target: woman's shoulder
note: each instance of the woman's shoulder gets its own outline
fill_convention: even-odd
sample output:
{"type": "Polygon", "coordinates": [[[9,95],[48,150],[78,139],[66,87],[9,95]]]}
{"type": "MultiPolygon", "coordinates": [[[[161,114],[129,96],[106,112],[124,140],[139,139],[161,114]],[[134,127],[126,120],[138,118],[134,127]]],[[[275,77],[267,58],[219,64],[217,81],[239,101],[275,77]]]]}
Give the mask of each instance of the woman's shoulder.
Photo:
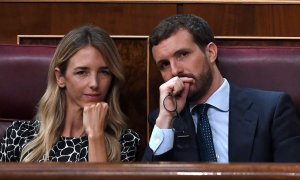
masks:
{"type": "Polygon", "coordinates": [[[120,141],[122,147],[121,148],[121,160],[124,162],[131,161],[135,161],[139,147],[140,138],[138,134],[134,131],[131,129],[127,129],[125,130],[124,130],[122,135],[120,141]]]}
{"type": "Polygon", "coordinates": [[[39,127],[39,121],[37,120],[33,121],[15,121],[8,127],[7,132],[8,133],[12,133],[21,134],[19,135],[26,133],[28,135],[32,135],[36,133],[39,127]]]}
{"type": "Polygon", "coordinates": [[[120,139],[120,142],[124,148],[125,147],[132,146],[137,148],[139,145],[140,139],[140,135],[139,137],[138,133],[131,129],[127,129],[125,130],[124,130],[122,135],[120,139]]]}
{"type": "Polygon", "coordinates": [[[3,137],[3,143],[1,143],[0,157],[0,161],[13,162],[18,162],[20,157],[20,154],[24,145],[36,135],[37,130],[39,127],[39,121],[14,121],[6,130],[6,131],[3,137]]]}
{"type": "Polygon", "coordinates": [[[128,129],[124,130],[124,131],[121,137],[121,142],[135,141],[139,142],[140,141],[140,137],[139,137],[138,133],[131,129],[128,129]]]}

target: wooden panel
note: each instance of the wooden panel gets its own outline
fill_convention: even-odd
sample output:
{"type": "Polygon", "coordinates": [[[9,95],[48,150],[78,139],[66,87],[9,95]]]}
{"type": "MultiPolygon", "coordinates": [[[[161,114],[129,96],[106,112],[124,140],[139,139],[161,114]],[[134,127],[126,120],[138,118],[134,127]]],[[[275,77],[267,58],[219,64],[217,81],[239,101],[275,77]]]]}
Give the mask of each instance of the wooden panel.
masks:
{"type": "Polygon", "coordinates": [[[172,179],[181,180],[215,179],[234,179],[238,180],[243,179],[300,179],[300,166],[297,164],[266,164],[262,163],[242,164],[238,163],[232,164],[219,164],[197,163],[183,163],[178,162],[174,163],[150,163],[146,164],[136,163],[125,163],[121,164],[113,163],[0,163],[0,175],[1,179],[14,180],[20,179],[25,180],[48,180],[52,179],[59,180],[94,180],[99,179],[114,180],[118,179],[127,180],[168,180],[172,179]]]}
{"type": "Polygon", "coordinates": [[[247,4],[183,4],[183,13],[190,13],[198,15],[202,17],[207,20],[214,32],[216,36],[300,36],[300,25],[299,21],[300,17],[300,5],[278,5],[280,4],[275,5],[247,4]]]}
{"type": "Polygon", "coordinates": [[[15,43],[17,34],[37,34],[41,35],[46,34],[65,34],[70,30],[80,25],[91,24],[97,25],[101,27],[111,34],[120,35],[148,35],[156,24],[162,19],[176,13],[176,4],[142,4],[136,3],[132,4],[128,3],[84,3],[76,2],[72,3],[0,3],[0,43],[15,43]]]}
{"type": "Polygon", "coordinates": [[[17,44],[24,45],[55,45],[55,46],[59,44],[60,40],[62,39],[64,35],[17,35],[17,44]]]}
{"type": "Polygon", "coordinates": [[[83,2],[81,1],[88,2],[99,2],[103,3],[104,2],[108,2],[110,3],[114,2],[119,3],[117,2],[126,3],[219,3],[224,4],[229,3],[248,4],[300,4],[299,0],[241,0],[192,0],[0,0],[0,2],[83,2]]]}
{"type": "Polygon", "coordinates": [[[107,30],[110,34],[131,35],[148,35],[157,24],[163,19],[171,15],[179,13],[192,13],[203,17],[208,21],[217,36],[279,36],[283,37],[288,36],[300,36],[300,23],[298,23],[300,16],[300,1],[297,3],[289,1],[276,3],[276,2],[261,1],[256,3],[249,1],[242,1],[230,2],[230,0],[217,2],[203,1],[176,1],[170,2],[164,1],[134,3],[125,3],[110,1],[112,3],[96,1],[87,3],[81,2],[46,2],[42,3],[36,2],[19,3],[15,2],[10,3],[6,2],[0,2],[0,24],[2,28],[0,30],[0,43],[14,43],[17,34],[64,34],[75,27],[85,24],[95,24],[107,30]]]}
{"type": "Polygon", "coordinates": [[[159,86],[164,82],[159,71],[157,66],[154,60],[151,55],[149,65],[149,92],[150,90],[149,97],[149,110],[150,112],[154,110],[159,107],[159,86]]]}
{"type": "Polygon", "coordinates": [[[148,38],[114,38],[118,49],[123,60],[125,65],[125,75],[126,81],[121,93],[121,107],[129,118],[127,122],[131,128],[138,132],[141,138],[138,159],[141,159],[148,142],[148,130],[147,116],[148,112],[147,107],[148,107],[147,92],[148,85],[147,68],[148,56],[147,52],[148,46],[148,38]]]}

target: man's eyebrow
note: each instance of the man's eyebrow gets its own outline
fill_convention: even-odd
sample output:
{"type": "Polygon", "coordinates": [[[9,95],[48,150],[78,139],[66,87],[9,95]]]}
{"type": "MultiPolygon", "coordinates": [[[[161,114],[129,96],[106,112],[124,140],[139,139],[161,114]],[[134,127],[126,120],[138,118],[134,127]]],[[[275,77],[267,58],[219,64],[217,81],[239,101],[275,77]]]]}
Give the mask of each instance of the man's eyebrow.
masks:
{"type": "Polygon", "coordinates": [[[189,52],[189,50],[187,49],[180,49],[176,51],[173,55],[173,56],[177,56],[183,53],[189,52]]]}
{"type": "Polygon", "coordinates": [[[158,65],[162,64],[162,63],[170,61],[167,59],[162,59],[160,60],[159,60],[155,63],[158,65]]]}

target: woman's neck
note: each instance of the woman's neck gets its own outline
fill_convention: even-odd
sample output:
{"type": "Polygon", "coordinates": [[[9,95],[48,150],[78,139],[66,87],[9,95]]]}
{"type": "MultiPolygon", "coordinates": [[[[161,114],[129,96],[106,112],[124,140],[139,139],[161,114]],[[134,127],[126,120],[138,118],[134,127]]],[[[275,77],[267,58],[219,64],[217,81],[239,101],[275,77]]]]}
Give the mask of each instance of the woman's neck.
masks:
{"type": "Polygon", "coordinates": [[[64,122],[64,128],[62,134],[62,136],[67,137],[80,137],[84,135],[85,135],[84,127],[83,124],[82,113],[82,109],[71,109],[67,108],[66,116],[64,122]]]}

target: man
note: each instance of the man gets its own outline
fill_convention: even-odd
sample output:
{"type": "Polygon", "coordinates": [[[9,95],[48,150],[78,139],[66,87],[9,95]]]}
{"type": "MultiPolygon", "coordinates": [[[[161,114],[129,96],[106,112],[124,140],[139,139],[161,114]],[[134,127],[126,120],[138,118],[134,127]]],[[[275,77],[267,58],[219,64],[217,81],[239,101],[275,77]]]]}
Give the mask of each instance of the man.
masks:
{"type": "Polygon", "coordinates": [[[158,110],[150,113],[149,120],[154,126],[149,145],[146,149],[143,159],[145,161],[199,161],[224,163],[233,162],[300,162],[300,121],[290,97],[284,93],[240,88],[223,78],[216,64],[217,54],[217,47],[215,43],[214,36],[206,21],[199,17],[192,15],[175,15],[161,22],[154,30],[150,38],[150,45],[153,57],[160,71],[165,83],[160,86],[160,104],[158,110]]]}

